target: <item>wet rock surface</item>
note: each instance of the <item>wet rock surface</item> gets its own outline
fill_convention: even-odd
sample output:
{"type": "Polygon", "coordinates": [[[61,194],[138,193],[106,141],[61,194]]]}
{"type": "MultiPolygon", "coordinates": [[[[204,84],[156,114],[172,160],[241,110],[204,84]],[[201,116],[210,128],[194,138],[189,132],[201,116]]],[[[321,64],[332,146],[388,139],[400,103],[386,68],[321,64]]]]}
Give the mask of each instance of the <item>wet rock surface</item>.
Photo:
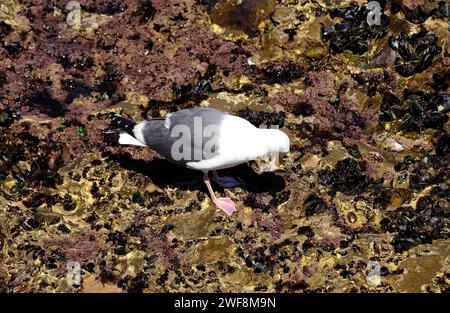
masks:
{"type": "Polygon", "coordinates": [[[80,1],[80,20],[66,1],[4,1],[0,7],[0,292],[160,292],[164,291],[321,292],[449,292],[449,227],[449,96],[450,92],[448,6],[444,1],[381,1],[381,24],[369,26],[367,2],[291,1],[172,0],[80,1]],[[264,159],[223,171],[222,175],[234,176],[242,186],[228,190],[215,186],[219,194],[236,199],[239,210],[229,218],[212,205],[200,173],[174,166],[148,148],[117,146],[115,136],[104,132],[111,128],[111,113],[119,113],[136,120],[163,116],[170,112],[198,105],[218,108],[245,118],[255,125],[278,126],[291,136],[291,152],[284,156],[281,168],[274,172],[264,172],[264,159]],[[72,284],[66,278],[68,262],[78,262],[81,269],[81,285],[72,284]],[[367,279],[373,262],[379,266],[381,281],[367,279]]]}

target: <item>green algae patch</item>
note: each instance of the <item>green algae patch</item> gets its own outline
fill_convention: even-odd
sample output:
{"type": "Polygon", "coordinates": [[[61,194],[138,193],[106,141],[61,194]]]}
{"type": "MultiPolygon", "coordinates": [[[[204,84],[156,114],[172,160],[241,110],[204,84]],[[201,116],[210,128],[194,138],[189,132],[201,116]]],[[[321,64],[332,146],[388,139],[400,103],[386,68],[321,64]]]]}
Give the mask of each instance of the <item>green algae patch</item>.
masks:
{"type": "Polygon", "coordinates": [[[108,112],[119,113],[124,113],[138,120],[141,118],[140,109],[148,107],[149,98],[145,95],[140,94],[135,92],[128,92],[126,96],[125,100],[118,103],[110,107],[105,110],[101,110],[94,113],[97,114],[108,112]]]}
{"type": "Polygon", "coordinates": [[[252,110],[261,111],[270,111],[271,107],[266,104],[260,103],[254,99],[249,98],[244,94],[233,94],[226,92],[220,92],[212,95],[207,99],[202,101],[201,104],[203,106],[212,108],[226,112],[235,112],[247,108],[252,110]]]}
{"type": "Polygon", "coordinates": [[[427,291],[426,287],[432,285],[433,281],[440,272],[444,273],[450,269],[450,247],[447,241],[441,241],[434,245],[425,245],[421,247],[418,247],[409,252],[410,257],[401,262],[399,266],[405,269],[405,275],[395,283],[396,288],[401,292],[422,292],[427,291]]]}
{"type": "Polygon", "coordinates": [[[103,14],[92,13],[81,9],[76,9],[69,14],[68,19],[71,22],[67,23],[78,33],[88,37],[94,35],[97,30],[104,25],[111,21],[113,17],[103,14]]]}
{"type": "Polygon", "coordinates": [[[216,24],[226,29],[231,33],[238,34],[245,34],[249,36],[253,36],[259,32],[259,25],[270,16],[275,7],[275,1],[269,0],[245,0],[241,1],[235,0],[228,0],[226,1],[222,1],[210,12],[210,16],[212,23],[216,24]]]}
{"type": "Polygon", "coordinates": [[[263,288],[263,290],[267,288],[273,288],[269,275],[263,274],[254,273],[251,269],[245,268],[240,268],[239,270],[223,278],[223,292],[233,292],[238,288],[245,292],[253,292],[259,288],[263,288]]]}
{"type": "Polygon", "coordinates": [[[211,223],[214,218],[216,211],[214,207],[210,206],[202,208],[202,210],[172,217],[169,217],[168,222],[176,225],[173,231],[176,236],[181,238],[185,240],[206,238],[209,230],[211,226],[211,223]]]}
{"type": "Polygon", "coordinates": [[[28,19],[19,14],[22,8],[22,7],[19,1],[9,0],[0,2],[0,21],[6,24],[19,31],[26,31],[30,28],[28,19]]]}
{"type": "Polygon", "coordinates": [[[235,246],[230,238],[226,237],[213,237],[208,239],[205,243],[198,247],[197,253],[193,257],[198,261],[196,262],[213,263],[217,261],[217,260],[221,260],[225,263],[229,259],[233,252],[235,248],[235,246]]]}

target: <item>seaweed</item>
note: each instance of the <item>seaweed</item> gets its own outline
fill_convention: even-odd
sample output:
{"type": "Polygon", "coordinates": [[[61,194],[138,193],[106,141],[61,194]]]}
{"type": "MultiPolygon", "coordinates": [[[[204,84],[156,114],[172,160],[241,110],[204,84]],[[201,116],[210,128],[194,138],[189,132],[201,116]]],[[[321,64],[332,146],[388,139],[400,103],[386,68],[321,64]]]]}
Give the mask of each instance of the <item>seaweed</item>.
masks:
{"type": "Polygon", "coordinates": [[[273,4],[272,0],[251,0],[235,1],[231,0],[216,4],[212,1],[205,2],[201,3],[207,8],[209,8],[209,13],[213,22],[223,27],[229,28],[232,30],[236,30],[241,31],[251,37],[255,37],[259,35],[258,25],[265,19],[269,17],[273,10],[273,4]]]}
{"type": "Polygon", "coordinates": [[[296,79],[300,78],[304,73],[304,68],[296,62],[292,60],[285,62],[277,62],[271,63],[265,66],[259,70],[263,76],[263,80],[271,84],[282,84],[291,82],[296,79]]]}
{"type": "Polygon", "coordinates": [[[397,37],[391,36],[389,39],[389,46],[396,51],[400,56],[395,59],[395,70],[403,76],[411,76],[417,73],[423,72],[431,66],[434,58],[443,50],[437,45],[438,37],[433,34],[429,34],[425,31],[421,31],[417,33],[409,35],[402,32],[397,37]]]}
{"type": "Polygon", "coordinates": [[[12,123],[20,118],[20,112],[17,112],[19,111],[8,108],[7,108],[3,110],[0,110],[0,127],[7,127],[11,126],[12,123]]]}
{"type": "Polygon", "coordinates": [[[138,13],[141,17],[141,23],[145,23],[150,21],[153,19],[156,12],[155,8],[153,6],[151,1],[149,0],[141,0],[138,9],[138,13]]]}
{"type": "Polygon", "coordinates": [[[385,92],[382,99],[379,118],[380,122],[390,122],[398,120],[402,121],[397,131],[417,132],[419,133],[427,129],[433,129],[442,130],[445,124],[448,120],[447,111],[448,113],[448,94],[430,93],[419,90],[413,91],[405,88],[403,100],[389,92],[385,92]]]}
{"type": "MultiPolygon", "coordinates": [[[[386,214],[386,217],[380,222],[382,229],[396,234],[391,242],[396,252],[400,253],[420,244],[430,243],[434,240],[439,239],[449,239],[449,225],[450,212],[443,202],[435,202],[433,196],[424,196],[418,199],[416,210],[410,207],[404,207],[398,208],[394,211],[386,214]]],[[[448,190],[447,192],[447,199],[449,199],[448,190]]]]}
{"type": "Polygon", "coordinates": [[[327,205],[323,199],[313,194],[310,194],[306,199],[303,205],[306,216],[310,216],[321,213],[326,212],[327,208],[327,205]]]}
{"type": "Polygon", "coordinates": [[[213,64],[209,64],[207,70],[203,75],[197,70],[194,80],[196,82],[180,86],[174,85],[172,88],[176,104],[177,103],[182,103],[190,101],[195,101],[193,102],[198,103],[206,97],[212,90],[212,86],[211,84],[216,74],[217,70],[217,66],[213,64]]]}
{"type": "Polygon", "coordinates": [[[436,153],[444,157],[449,155],[450,149],[450,135],[447,131],[447,133],[442,134],[438,139],[436,143],[436,153]]]}
{"type": "Polygon", "coordinates": [[[286,114],[285,112],[272,112],[254,111],[248,108],[247,108],[237,111],[237,115],[245,119],[255,126],[257,127],[261,127],[261,125],[265,125],[268,128],[275,126],[279,128],[284,127],[286,114]]]}
{"type": "Polygon", "coordinates": [[[368,25],[367,18],[369,12],[366,6],[359,6],[356,4],[352,4],[348,6],[335,8],[330,11],[330,16],[333,18],[338,17],[344,20],[343,21],[335,24],[323,24],[321,30],[324,41],[328,42],[329,48],[330,51],[335,54],[341,53],[347,50],[360,55],[366,53],[370,47],[369,45],[371,41],[384,37],[387,33],[387,26],[389,23],[389,18],[383,12],[380,17],[380,25],[368,25]]]}
{"type": "Polygon", "coordinates": [[[366,188],[369,184],[369,178],[365,174],[358,162],[352,158],[347,158],[337,162],[335,169],[328,171],[324,171],[320,174],[321,180],[320,178],[321,183],[331,188],[333,194],[338,191],[350,195],[356,195],[362,193],[366,188]]]}

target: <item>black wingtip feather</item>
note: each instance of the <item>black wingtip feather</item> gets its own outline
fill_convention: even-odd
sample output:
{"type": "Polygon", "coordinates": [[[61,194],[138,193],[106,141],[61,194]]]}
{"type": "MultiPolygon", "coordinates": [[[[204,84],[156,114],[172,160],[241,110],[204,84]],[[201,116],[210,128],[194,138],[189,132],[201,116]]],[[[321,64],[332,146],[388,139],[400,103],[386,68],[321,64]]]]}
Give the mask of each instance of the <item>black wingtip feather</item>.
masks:
{"type": "Polygon", "coordinates": [[[119,130],[124,131],[133,136],[134,136],[133,130],[136,124],[135,122],[129,119],[127,119],[118,114],[113,114],[111,117],[111,122],[110,127],[112,127],[119,130]]]}

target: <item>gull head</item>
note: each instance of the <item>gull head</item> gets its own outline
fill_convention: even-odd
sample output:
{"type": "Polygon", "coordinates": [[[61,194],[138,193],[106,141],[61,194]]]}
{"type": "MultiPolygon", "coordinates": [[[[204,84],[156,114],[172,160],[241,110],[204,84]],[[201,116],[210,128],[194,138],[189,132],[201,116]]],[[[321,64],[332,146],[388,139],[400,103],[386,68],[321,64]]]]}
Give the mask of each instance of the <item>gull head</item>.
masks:
{"type": "Polygon", "coordinates": [[[282,131],[278,129],[264,129],[263,135],[266,141],[269,153],[286,153],[290,151],[290,140],[287,134],[282,131]]]}

